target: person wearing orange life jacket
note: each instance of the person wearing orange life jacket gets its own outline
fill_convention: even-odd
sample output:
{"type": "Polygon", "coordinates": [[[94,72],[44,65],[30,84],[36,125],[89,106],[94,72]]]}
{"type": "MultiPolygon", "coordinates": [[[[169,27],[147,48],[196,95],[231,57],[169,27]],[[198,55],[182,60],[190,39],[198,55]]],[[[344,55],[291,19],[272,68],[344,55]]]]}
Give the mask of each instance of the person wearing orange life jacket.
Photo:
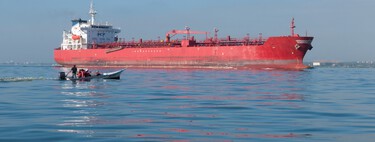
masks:
{"type": "Polygon", "coordinates": [[[78,73],[78,78],[84,78],[85,76],[85,71],[82,69],[80,69],[78,73]]]}

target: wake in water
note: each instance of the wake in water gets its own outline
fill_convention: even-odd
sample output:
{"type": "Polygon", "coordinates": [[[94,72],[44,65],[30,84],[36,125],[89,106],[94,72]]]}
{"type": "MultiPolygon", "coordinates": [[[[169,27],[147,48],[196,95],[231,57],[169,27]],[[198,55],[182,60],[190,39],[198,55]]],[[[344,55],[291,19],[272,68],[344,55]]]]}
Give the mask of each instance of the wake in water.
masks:
{"type": "MultiPolygon", "coordinates": [[[[26,81],[41,80],[52,80],[52,78],[36,77],[6,77],[4,78],[0,78],[0,82],[22,82],[26,81]]],[[[56,79],[55,77],[54,79],[56,79]]]]}

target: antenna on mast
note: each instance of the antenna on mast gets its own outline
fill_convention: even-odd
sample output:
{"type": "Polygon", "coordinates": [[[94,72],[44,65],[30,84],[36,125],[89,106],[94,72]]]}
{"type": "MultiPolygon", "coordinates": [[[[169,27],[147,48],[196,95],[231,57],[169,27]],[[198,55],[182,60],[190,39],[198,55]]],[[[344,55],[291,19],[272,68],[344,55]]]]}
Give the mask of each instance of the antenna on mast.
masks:
{"type": "Polygon", "coordinates": [[[295,36],[294,30],[296,27],[294,23],[294,16],[292,19],[290,29],[291,27],[291,36],[295,36]]]}
{"type": "Polygon", "coordinates": [[[91,0],[90,8],[89,13],[91,16],[91,25],[94,25],[95,23],[95,16],[97,13],[94,9],[94,7],[93,0],[91,0]]]}

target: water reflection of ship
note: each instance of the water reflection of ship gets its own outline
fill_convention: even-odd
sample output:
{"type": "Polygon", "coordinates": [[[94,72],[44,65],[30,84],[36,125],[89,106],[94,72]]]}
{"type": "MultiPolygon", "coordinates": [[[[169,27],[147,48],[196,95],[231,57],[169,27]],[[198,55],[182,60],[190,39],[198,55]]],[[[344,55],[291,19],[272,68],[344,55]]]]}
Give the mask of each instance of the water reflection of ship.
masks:
{"type": "MultiPolygon", "coordinates": [[[[116,126],[123,125],[147,125],[153,122],[153,119],[131,118],[127,117],[123,118],[122,117],[113,119],[109,118],[102,114],[112,107],[113,103],[104,101],[112,97],[105,93],[98,91],[92,91],[92,89],[101,89],[106,88],[106,85],[100,84],[101,82],[97,82],[93,83],[87,82],[69,83],[67,82],[61,86],[64,91],[60,93],[67,97],[61,100],[63,108],[70,110],[71,114],[66,114],[66,117],[62,118],[62,122],[56,125],[61,126],[61,128],[57,130],[58,132],[69,133],[75,133],[85,137],[114,137],[122,133],[121,131],[113,130],[104,131],[96,128],[105,125],[112,125],[116,126]]],[[[127,108],[120,110],[122,111],[134,113],[134,111],[126,111],[127,108]]],[[[140,106],[131,105],[129,108],[136,107],[140,106]]]]}

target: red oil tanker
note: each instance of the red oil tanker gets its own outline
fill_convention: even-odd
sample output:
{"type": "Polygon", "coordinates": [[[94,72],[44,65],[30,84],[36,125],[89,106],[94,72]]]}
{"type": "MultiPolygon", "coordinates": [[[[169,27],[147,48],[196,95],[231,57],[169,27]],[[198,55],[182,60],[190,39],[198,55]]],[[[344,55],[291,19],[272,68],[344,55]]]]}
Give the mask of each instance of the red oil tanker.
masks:
{"type": "Polygon", "coordinates": [[[138,40],[126,41],[116,36],[120,33],[120,29],[115,28],[108,24],[99,24],[95,23],[95,16],[96,12],[93,8],[93,4],[91,3],[90,10],[91,20],[86,20],[78,19],[72,20],[72,26],[71,31],[63,31],[63,40],[61,47],[54,49],[54,57],[56,62],[64,66],[78,65],[81,66],[97,66],[114,67],[118,66],[125,67],[158,68],[259,68],[275,68],[302,69],[308,67],[303,64],[303,59],[307,51],[312,49],[311,43],[314,37],[302,36],[294,33],[294,18],[291,23],[291,35],[287,36],[275,36],[263,39],[261,34],[256,38],[251,38],[247,36],[241,39],[234,39],[229,36],[222,39],[217,37],[218,30],[216,28],[214,37],[208,37],[209,32],[193,31],[188,27],[183,30],[172,30],[168,32],[163,40],[138,40]],[[206,35],[206,39],[199,41],[193,36],[197,34],[202,34],[206,35]],[[184,34],[184,39],[172,39],[176,34],[184,34]]]}

